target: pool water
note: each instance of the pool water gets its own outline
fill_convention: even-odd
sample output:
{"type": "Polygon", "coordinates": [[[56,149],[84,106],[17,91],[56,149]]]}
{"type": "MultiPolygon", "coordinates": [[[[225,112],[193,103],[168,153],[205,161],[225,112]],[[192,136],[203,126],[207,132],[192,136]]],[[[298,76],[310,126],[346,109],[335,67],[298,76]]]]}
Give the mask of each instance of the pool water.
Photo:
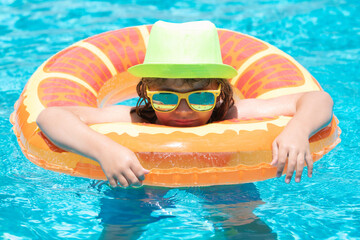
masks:
{"type": "Polygon", "coordinates": [[[360,239],[360,125],[360,105],[358,99],[360,92],[360,2],[356,0],[257,0],[250,1],[178,0],[147,1],[143,0],[113,1],[80,0],[76,1],[0,0],[0,225],[0,238],[7,239],[210,239],[360,239]],[[9,120],[14,104],[30,76],[42,62],[62,49],[81,39],[103,32],[129,26],[151,24],[160,19],[175,22],[208,19],[218,26],[252,35],[274,45],[289,54],[306,67],[335,101],[334,112],[340,121],[342,143],[315,164],[313,176],[310,180],[305,170],[301,183],[286,184],[283,177],[250,184],[227,186],[182,188],[177,189],[148,187],[127,190],[115,189],[90,179],[78,178],[45,170],[34,165],[24,157],[12,132],[9,120]]]}

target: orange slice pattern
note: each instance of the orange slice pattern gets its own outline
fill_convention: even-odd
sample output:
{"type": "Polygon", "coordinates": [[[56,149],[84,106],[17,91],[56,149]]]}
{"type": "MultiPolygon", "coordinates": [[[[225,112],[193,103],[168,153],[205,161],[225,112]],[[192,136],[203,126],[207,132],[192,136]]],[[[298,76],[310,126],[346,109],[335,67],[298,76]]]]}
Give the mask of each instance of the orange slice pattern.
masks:
{"type": "Polygon", "coordinates": [[[106,33],[89,38],[83,41],[90,43],[98,48],[110,59],[117,71],[117,73],[121,73],[125,71],[130,67],[134,65],[142,63],[144,59],[145,55],[145,47],[140,31],[136,28],[127,28],[118,30],[106,33]]]}
{"type": "Polygon", "coordinates": [[[92,52],[87,49],[80,47],[76,46],[74,47],[70,47],[60,52],[50,59],[44,67],[44,72],[53,72],[69,74],[83,80],[89,84],[95,91],[99,91],[102,86],[108,79],[112,77],[110,72],[106,65],[102,62],[100,58],[92,52]]]}
{"type": "Polygon", "coordinates": [[[219,40],[220,41],[223,63],[230,65],[237,69],[247,60],[253,55],[264,50],[268,49],[268,46],[261,42],[240,33],[233,32],[225,30],[218,30],[219,40]]]}
{"type": "Polygon", "coordinates": [[[236,84],[236,88],[240,89],[245,98],[255,98],[258,96],[274,89],[289,87],[295,87],[303,85],[305,81],[304,77],[302,73],[293,62],[280,55],[275,54],[271,54],[264,57],[255,62],[248,67],[240,76],[236,84]]]}
{"type": "Polygon", "coordinates": [[[88,90],[83,86],[75,82],[62,78],[47,78],[41,81],[38,88],[38,95],[41,102],[45,107],[60,106],[86,106],[97,107],[97,98],[88,90]]]}

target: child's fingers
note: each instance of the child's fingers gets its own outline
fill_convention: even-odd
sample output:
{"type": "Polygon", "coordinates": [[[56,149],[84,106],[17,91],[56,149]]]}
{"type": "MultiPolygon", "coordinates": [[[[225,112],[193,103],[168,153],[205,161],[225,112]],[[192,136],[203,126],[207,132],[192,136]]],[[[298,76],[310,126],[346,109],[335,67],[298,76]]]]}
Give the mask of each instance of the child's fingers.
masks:
{"type": "Polygon", "coordinates": [[[313,167],[313,161],[311,153],[309,149],[308,149],[306,153],[305,159],[308,169],[308,177],[312,177],[313,167]]]}
{"type": "Polygon", "coordinates": [[[279,151],[277,167],[277,177],[281,177],[282,174],[286,163],[288,153],[286,149],[284,148],[280,148],[279,151]]]}
{"type": "Polygon", "coordinates": [[[125,187],[125,188],[129,186],[129,184],[125,177],[121,174],[117,174],[119,175],[116,175],[116,179],[121,187],[125,187]]]}
{"type": "Polygon", "coordinates": [[[115,179],[113,178],[108,178],[109,183],[112,187],[116,188],[114,187],[117,187],[117,184],[115,179]]]}
{"type": "Polygon", "coordinates": [[[297,157],[298,153],[297,152],[293,150],[294,151],[290,151],[288,159],[288,163],[286,176],[285,181],[286,183],[290,183],[292,177],[295,170],[297,157]]]}
{"type": "Polygon", "coordinates": [[[146,169],[143,168],[140,164],[140,163],[138,164],[133,164],[135,165],[131,166],[131,169],[135,175],[139,180],[139,181],[143,181],[145,178],[145,176],[144,175],[149,173],[150,171],[146,169]]]}
{"type": "Polygon", "coordinates": [[[302,153],[301,153],[299,154],[298,155],[297,160],[296,171],[295,182],[299,182],[301,181],[301,177],[302,175],[305,162],[305,157],[306,155],[302,153]]]}
{"type": "Polygon", "coordinates": [[[277,140],[274,140],[272,144],[272,162],[270,164],[274,166],[277,164],[278,160],[278,147],[277,140]]]}
{"type": "Polygon", "coordinates": [[[141,186],[141,183],[139,179],[134,173],[131,169],[128,169],[128,170],[124,172],[124,176],[126,179],[130,187],[131,186],[141,186]]]}

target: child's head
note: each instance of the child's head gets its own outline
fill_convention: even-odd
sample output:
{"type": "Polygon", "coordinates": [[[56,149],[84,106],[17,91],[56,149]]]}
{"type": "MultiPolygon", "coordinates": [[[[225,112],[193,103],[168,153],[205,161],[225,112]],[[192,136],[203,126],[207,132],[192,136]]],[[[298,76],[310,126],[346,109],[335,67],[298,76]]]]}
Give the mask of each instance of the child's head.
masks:
{"type": "Polygon", "coordinates": [[[173,126],[198,126],[214,121],[222,120],[233,103],[231,87],[227,79],[237,76],[237,71],[232,67],[222,63],[220,45],[217,31],[215,25],[208,21],[192,22],[177,24],[158,21],[153,26],[150,35],[145,58],[144,63],[132,67],[127,70],[135,76],[143,77],[136,89],[140,98],[137,105],[137,112],[139,116],[151,122],[155,122],[157,118],[161,124],[173,126]],[[156,106],[153,99],[152,104],[149,97],[154,97],[153,91],[171,91],[177,93],[170,93],[173,99],[182,99],[170,105],[170,100],[165,97],[166,93],[158,94],[155,96],[162,100],[156,99],[156,106]],[[184,99],[179,98],[179,93],[193,92],[198,90],[202,91],[187,97],[183,95],[184,99]],[[168,104],[163,104],[164,100],[168,104]]]}
{"type": "Polygon", "coordinates": [[[142,118],[153,123],[158,120],[160,124],[171,126],[199,126],[210,122],[222,120],[234,102],[232,97],[233,93],[230,84],[226,79],[214,78],[180,79],[168,78],[143,78],[137,86],[137,90],[139,97],[136,108],[137,114],[142,118]],[[181,99],[175,96],[168,96],[172,93],[164,93],[164,91],[179,93],[187,93],[197,91],[196,93],[187,97],[187,99],[181,99]],[[152,103],[150,100],[147,90],[157,94],[152,95],[152,103]],[[160,93],[154,91],[162,91],[160,93]],[[160,107],[158,103],[161,103],[160,107]]]}

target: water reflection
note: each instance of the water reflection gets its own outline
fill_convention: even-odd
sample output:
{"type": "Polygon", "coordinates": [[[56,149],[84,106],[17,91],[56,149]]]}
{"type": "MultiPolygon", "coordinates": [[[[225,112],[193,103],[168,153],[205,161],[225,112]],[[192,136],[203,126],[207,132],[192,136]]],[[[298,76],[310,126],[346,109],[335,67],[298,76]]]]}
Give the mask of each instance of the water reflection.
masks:
{"type": "Polygon", "coordinates": [[[104,228],[100,239],[276,239],[276,234],[262,221],[252,213],[256,207],[264,203],[260,198],[259,192],[254,184],[244,184],[240,185],[183,188],[172,189],[146,186],[136,189],[112,189],[106,185],[102,186],[104,197],[100,200],[101,208],[99,217],[104,228]]]}

